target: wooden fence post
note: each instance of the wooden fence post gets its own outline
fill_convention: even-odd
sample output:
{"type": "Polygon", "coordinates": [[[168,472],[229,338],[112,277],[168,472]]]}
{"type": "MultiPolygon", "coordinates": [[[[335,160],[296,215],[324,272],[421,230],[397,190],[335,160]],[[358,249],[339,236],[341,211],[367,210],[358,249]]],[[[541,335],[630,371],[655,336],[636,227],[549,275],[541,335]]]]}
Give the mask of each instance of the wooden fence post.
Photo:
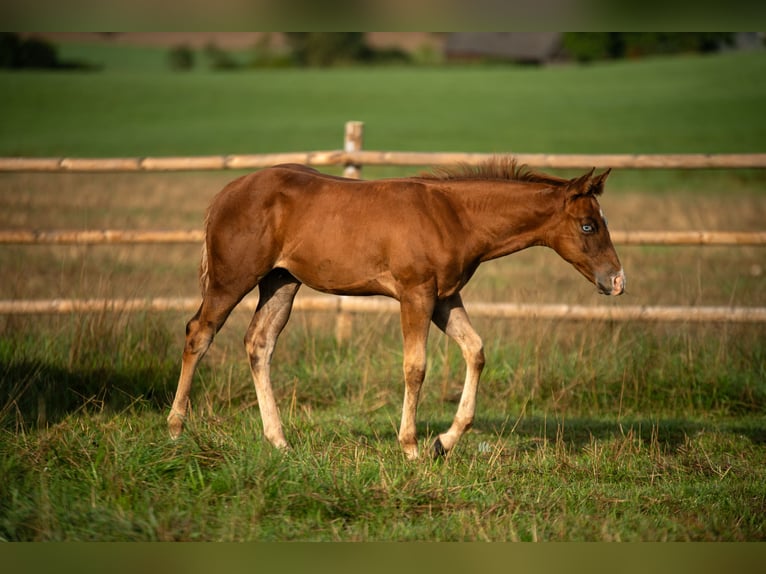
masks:
{"type": "MultiPolygon", "coordinates": [[[[357,121],[350,121],[345,124],[344,152],[354,152],[361,151],[363,146],[363,130],[364,126],[363,122],[357,121]]],[[[361,165],[347,162],[344,168],[344,176],[349,178],[360,179],[361,165]]]]}
{"type": "MultiPolygon", "coordinates": [[[[357,121],[349,121],[345,123],[344,144],[344,152],[350,152],[361,151],[363,144],[363,122],[357,121]]],[[[351,337],[353,322],[353,318],[351,313],[343,308],[342,303],[339,307],[336,317],[335,334],[336,342],[340,344],[346,341],[351,337]]],[[[344,170],[343,175],[348,178],[359,179],[361,174],[361,165],[349,162],[344,164],[344,170]]],[[[341,303],[345,297],[341,296],[341,303]]]]}

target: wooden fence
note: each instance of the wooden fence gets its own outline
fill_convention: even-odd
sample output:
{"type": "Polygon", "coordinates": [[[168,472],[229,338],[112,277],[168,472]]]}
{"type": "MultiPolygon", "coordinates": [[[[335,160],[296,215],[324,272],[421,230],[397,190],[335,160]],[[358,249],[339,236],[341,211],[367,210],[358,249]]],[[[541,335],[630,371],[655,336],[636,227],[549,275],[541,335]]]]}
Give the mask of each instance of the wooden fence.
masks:
{"type": "MultiPolygon", "coordinates": [[[[280,163],[302,163],[315,166],[343,166],[346,177],[359,178],[362,165],[436,166],[460,163],[476,165],[490,158],[495,154],[379,151],[363,151],[363,123],[349,121],[345,127],[344,149],[338,150],[249,155],[229,155],[194,157],[99,158],[0,158],[0,172],[141,172],[246,169],[261,168],[280,163]]],[[[467,302],[471,315],[516,318],[628,321],[731,322],[766,322],[766,308],[748,307],[704,307],[596,306],[489,303],[467,302]]],[[[766,154],[675,154],[649,155],[637,154],[583,155],[514,154],[518,161],[534,168],[699,169],[721,169],[766,168],[766,154]]],[[[0,244],[122,244],[145,243],[200,243],[203,237],[202,231],[164,230],[89,230],[79,231],[57,230],[0,230],[0,244]]],[[[0,300],[0,315],[184,310],[190,312],[199,306],[199,298],[148,298],[144,299],[110,299],[0,300]]],[[[674,231],[612,231],[614,243],[626,245],[766,245],[766,232],[674,231]]],[[[311,311],[334,311],[338,313],[338,336],[342,337],[352,313],[385,313],[398,311],[398,303],[379,299],[319,296],[298,298],[295,309],[311,311]]],[[[255,302],[244,300],[243,306],[252,308],[255,302]]]]}
{"type": "MultiPolygon", "coordinates": [[[[526,304],[467,302],[466,305],[472,317],[480,316],[513,319],[531,318],[544,319],[673,322],[728,322],[741,323],[766,322],[766,308],[718,306],[712,307],[664,306],[592,306],[557,304],[526,304]]],[[[182,311],[190,313],[196,311],[200,303],[200,298],[103,299],[96,298],[75,300],[69,299],[0,301],[0,314],[56,314],[151,311],[182,311]]],[[[344,315],[356,313],[398,313],[400,305],[394,300],[378,298],[320,296],[297,297],[293,309],[303,311],[329,311],[344,315]]],[[[253,312],[257,302],[250,297],[241,302],[239,307],[253,312]]]]}
{"type": "MultiPolygon", "coordinates": [[[[44,230],[0,230],[0,244],[32,245],[37,244],[68,244],[83,245],[108,244],[175,243],[202,243],[204,236],[203,230],[84,230],[80,231],[44,230]]],[[[693,246],[712,245],[725,246],[766,245],[766,231],[752,232],[708,231],[623,231],[615,230],[610,232],[613,243],[623,245],[638,245],[693,246]]]]}

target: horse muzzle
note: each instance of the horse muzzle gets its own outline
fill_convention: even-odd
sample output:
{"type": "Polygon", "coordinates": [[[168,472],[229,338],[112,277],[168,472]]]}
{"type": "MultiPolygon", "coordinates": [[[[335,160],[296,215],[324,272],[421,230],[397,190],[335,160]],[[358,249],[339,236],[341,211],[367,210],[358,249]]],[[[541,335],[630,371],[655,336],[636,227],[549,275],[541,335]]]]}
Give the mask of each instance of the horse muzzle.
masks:
{"type": "Polygon", "coordinates": [[[618,273],[612,275],[604,279],[600,278],[597,279],[597,286],[600,293],[605,295],[616,296],[620,295],[624,292],[626,281],[624,270],[620,269],[618,273]]]}

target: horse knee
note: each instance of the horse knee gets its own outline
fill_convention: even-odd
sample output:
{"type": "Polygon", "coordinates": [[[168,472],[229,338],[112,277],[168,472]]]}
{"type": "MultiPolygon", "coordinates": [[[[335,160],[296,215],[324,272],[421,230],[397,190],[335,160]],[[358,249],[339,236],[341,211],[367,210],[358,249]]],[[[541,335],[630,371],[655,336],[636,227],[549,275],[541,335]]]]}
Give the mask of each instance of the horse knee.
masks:
{"type": "Polygon", "coordinates": [[[482,341],[478,337],[466,344],[464,348],[464,358],[469,365],[473,365],[477,370],[481,371],[484,367],[486,360],[482,341]]]}
{"type": "Polygon", "coordinates": [[[267,346],[265,341],[255,330],[249,329],[244,339],[244,344],[246,352],[252,367],[254,368],[261,362],[261,358],[266,351],[267,346]]]}
{"type": "Polygon", "coordinates": [[[404,368],[404,375],[405,383],[409,386],[419,387],[422,383],[425,377],[426,370],[424,362],[418,362],[416,363],[405,363],[404,368]]]}

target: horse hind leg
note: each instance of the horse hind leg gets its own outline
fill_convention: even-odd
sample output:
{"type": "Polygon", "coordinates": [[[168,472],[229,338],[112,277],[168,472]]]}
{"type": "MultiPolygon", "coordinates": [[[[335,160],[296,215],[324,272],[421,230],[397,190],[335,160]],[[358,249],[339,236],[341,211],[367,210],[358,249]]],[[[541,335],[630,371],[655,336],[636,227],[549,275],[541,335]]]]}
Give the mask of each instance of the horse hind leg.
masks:
{"type": "Polygon", "coordinates": [[[288,447],[283,431],[278,409],[270,381],[270,368],[272,356],[279,336],[289,319],[293,302],[301,283],[284,269],[274,269],[259,282],[259,301],[245,338],[245,345],[249,359],[265,436],[272,445],[281,449],[288,447]]]}
{"type": "Polygon", "coordinates": [[[188,408],[190,391],[194,374],[198,364],[210,346],[216,333],[218,332],[241,297],[215,291],[208,289],[205,294],[201,305],[197,312],[187,324],[186,329],[186,336],[178,385],[170,413],[167,420],[170,435],[174,440],[180,437],[188,408]]]}

